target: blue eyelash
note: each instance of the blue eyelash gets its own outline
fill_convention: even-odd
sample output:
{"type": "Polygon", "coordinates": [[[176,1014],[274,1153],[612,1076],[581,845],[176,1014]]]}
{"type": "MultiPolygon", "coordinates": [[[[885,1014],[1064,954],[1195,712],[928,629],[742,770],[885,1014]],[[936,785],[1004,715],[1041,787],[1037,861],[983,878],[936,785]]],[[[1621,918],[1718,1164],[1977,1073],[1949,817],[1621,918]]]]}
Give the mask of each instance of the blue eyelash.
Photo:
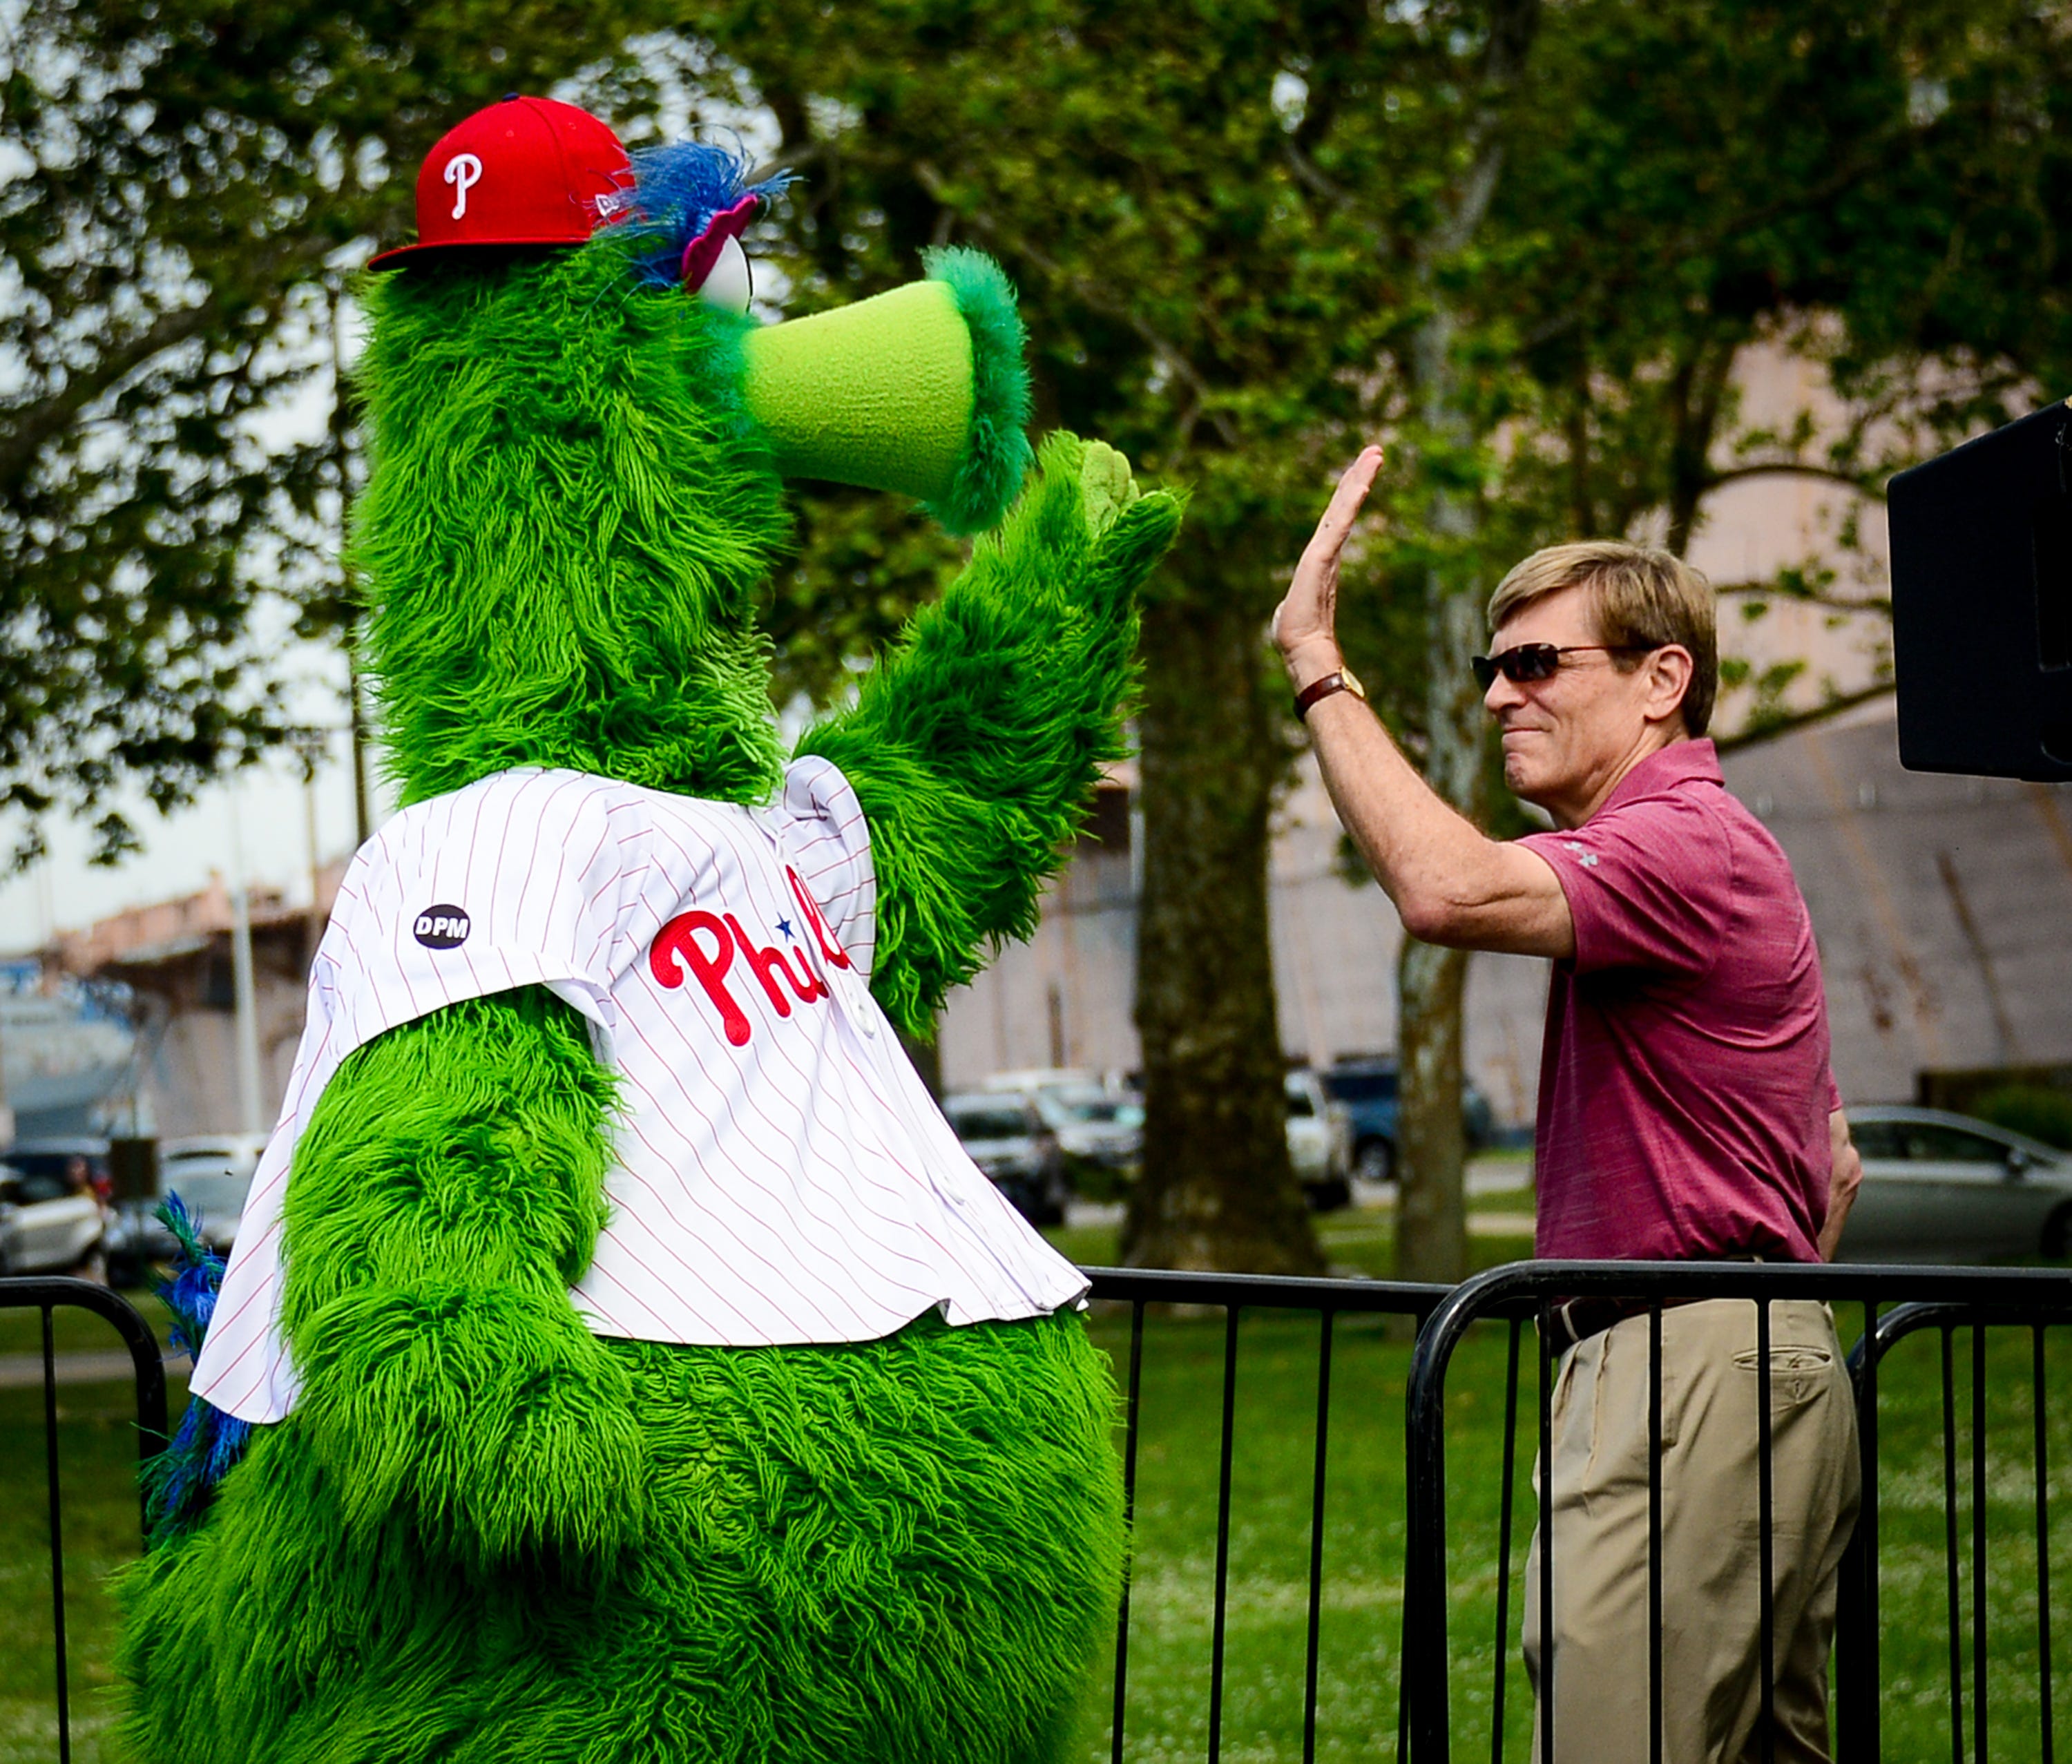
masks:
{"type": "Polygon", "coordinates": [[[747,181],[751,167],[745,157],[726,148],[701,142],[681,142],[633,154],[635,217],[624,224],[641,240],[635,259],[641,282],[652,286],[676,286],[685,247],[704,231],[714,216],[750,194],[768,203],[781,194],[792,179],[787,172],[754,184],[747,181]]]}

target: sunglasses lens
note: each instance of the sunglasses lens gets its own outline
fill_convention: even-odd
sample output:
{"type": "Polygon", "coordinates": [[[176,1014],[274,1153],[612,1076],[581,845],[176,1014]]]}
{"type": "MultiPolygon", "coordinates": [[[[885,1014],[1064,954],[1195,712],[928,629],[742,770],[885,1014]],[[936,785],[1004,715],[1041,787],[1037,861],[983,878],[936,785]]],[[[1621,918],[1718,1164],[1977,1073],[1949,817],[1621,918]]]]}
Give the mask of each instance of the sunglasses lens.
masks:
{"type": "Polygon", "coordinates": [[[1552,644],[1528,644],[1515,647],[1495,660],[1508,679],[1521,682],[1540,681],[1550,678],[1559,670],[1560,651],[1552,644]]]}
{"type": "Polygon", "coordinates": [[[1490,657],[1484,656],[1474,656],[1470,658],[1470,667],[1478,685],[1486,693],[1493,684],[1498,672],[1498,664],[1490,657]]]}

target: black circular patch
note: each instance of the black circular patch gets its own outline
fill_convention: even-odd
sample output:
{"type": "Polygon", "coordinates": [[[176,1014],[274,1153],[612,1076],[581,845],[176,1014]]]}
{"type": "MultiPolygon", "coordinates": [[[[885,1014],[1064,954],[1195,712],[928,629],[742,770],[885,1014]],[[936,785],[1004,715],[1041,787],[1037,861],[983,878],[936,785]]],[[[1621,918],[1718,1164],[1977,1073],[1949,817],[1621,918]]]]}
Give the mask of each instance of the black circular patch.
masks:
{"type": "Polygon", "coordinates": [[[413,927],[416,940],[425,948],[438,950],[450,949],[463,944],[470,931],[470,919],[466,911],[454,905],[434,904],[417,915],[413,927]]]}

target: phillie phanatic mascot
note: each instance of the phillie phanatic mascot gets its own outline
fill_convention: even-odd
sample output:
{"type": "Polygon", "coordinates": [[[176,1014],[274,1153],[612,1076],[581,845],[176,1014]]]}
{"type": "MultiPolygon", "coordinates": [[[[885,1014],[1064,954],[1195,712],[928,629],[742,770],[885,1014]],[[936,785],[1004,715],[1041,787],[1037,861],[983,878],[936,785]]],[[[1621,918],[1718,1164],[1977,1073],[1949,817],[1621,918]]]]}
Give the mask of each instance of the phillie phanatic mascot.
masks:
{"type": "Polygon", "coordinates": [[[312,970],[306,1034],[220,1290],[176,1293],[199,1351],[189,1414],[157,1478],[158,1539],[125,1586],[128,1740],[150,1763],[770,1761],[770,1764],[1038,1764],[1064,1751],[1117,1593],[1124,1540],[1110,1376],[1077,1314],[1085,1282],[1023,1223],[964,1153],[897,1043],[998,940],[1023,935],[1119,734],[1131,680],[1134,591],[1173,538],[1178,503],[1138,491],[1118,454],[1059,434],[1030,471],[1022,329],[997,266],[970,252],[935,253],[925,281],[821,317],[767,327],[750,319],[742,232],[773,190],[705,146],[627,156],[605,125],[572,106],[515,97],[466,121],[434,149],[417,185],[420,242],[376,260],[366,292],[372,469],[352,541],[401,811],[354,859],[312,970]],[[961,576],[787,761],[774,728],[757,587],[785,540],[784,476],[832,479],[921,499],[951,531],[982,533],[961,576]]]}

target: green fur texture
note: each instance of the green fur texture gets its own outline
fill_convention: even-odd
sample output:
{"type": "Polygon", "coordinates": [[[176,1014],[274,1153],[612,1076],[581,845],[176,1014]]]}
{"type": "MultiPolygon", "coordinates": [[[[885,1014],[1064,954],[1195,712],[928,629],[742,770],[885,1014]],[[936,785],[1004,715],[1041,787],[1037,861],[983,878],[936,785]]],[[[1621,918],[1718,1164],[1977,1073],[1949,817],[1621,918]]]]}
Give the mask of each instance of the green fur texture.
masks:
{"type": "Polygon", "coordinates": [[[1120,454],[1061,433],[1044,445],[1040,473],[1000,530],[978,541],[970,565],[937,604],[921,611],[892,652],[864,680],[855,708],[808,732],[800,750],[832,760],[855,787],[870,825],[880,894],[873,991],[894,1022],[909,1033],[926,1033],[944,993],[980,969],[989,949],[1034,931],[1042,888],[1082,823],[1100,768],[1122,755],[1122,718],[1133,687],[1136,589],[1176,535],[1182,503],[1172,493],[1139,494],[1120,454]]]}
{"type": "Polygon", "coordinates": [[[126,1733],[138,1758],[197,1764],[294,1758],[355,1764],[570,1759],[589,1763],[1046,1764],[1061,1756],[1093,1658],[1110,1634],[1124,1546],[1111,1373],[1073,1316],[950,1330],[930,1317],[886,1341],[837,1348],[714,1349],[601,1340],[581,1326],[565,1293],[600,1226],[608,1088],[569,1008],[535,991],[455,1005],[358,1051],[324,1094],[290,1187],[288,1323],[306,1384],[298,1406],[227,1480],[206,1523],[128,1571],[122,1671],[134,1687],[126,1733]]]}
{"type": "Polygon", "coordinates": [[[392,765],[408,802],[446,792],[513,765],[560,766],[718,800],[760,803],[775,789],[781,763],[767,697],[769,644],[754,623],[754,594],[784,532],[780,484],[748,434],[738,397],[740,320],[676,292],[635,284],[624,244],[606,233],[583,250],[517,261],[494,276],[456,269],[395,274],[374,282],[367,297],[371,335],[360,371],[371,426],[372,473],[355,519],[352,561],[372,590],[368,644],[392,765]]]}
{"type": "MultiPolygon", "coordinates": [[[[286,1322],[305,1384],[293,1414],[257,1435],[204,1519],[125,1574],[125,1736],[149,1764],[1058,1764],[1094,1658],[1111,1633],[1124,1544],[1112,1378],[1075,1317],[949,1330],[928,1318],[879,1343],[821,1348],[691,1348],[595,1338],[568,1301],[604,1218],[613,1090],[578,1018],[544,993],[516,992],[440,1010],[358,1049],[329,1084],[295,1157],[285,1215],[286,1322]]],[[[413,801],[522,763],[565,767],[724,801],[767,800],[781,766],[753,596],[783,533],[779,481],[741,402],[741,323],[629,274],[624,243],[606,233],[578,252],[375,282],[364,368],[374,467],[353,530],[393,767],[413,801]]],[[[1013,513],[841,714],[802,743],[845,769],[867,811],[880,888],[877,996],[911,1027],[1001,939],[1026,931],[1103,763],[1120,752],[1138,584],[1173,537],[1179,504],[1137,492],[1119,454],[1059,436],[1013,513]]],[[[1008,335],[1002,282],[953,263],[948,273],[976,332],[1008,335]]],[[[1001,421],[963,496],[976,512],[987,473],[1018,472],[1010,398],[990,388],[1001,421]]]]}
{"type": "Polygon", "coordinates": [[[973,405],[969,436],[948,496],[929,504],[929,511],[948,532],[961,535],[980,532],[997,523],[1021,486],[1030,464],[1030,451],[1026,436],[1031,408],[1026,361],[1026,332],[1016,307],[1014,290],[995,260],[966,247],[935,248],[923,253],[928,278],[949,287],[972,337],[973,405]]]}

